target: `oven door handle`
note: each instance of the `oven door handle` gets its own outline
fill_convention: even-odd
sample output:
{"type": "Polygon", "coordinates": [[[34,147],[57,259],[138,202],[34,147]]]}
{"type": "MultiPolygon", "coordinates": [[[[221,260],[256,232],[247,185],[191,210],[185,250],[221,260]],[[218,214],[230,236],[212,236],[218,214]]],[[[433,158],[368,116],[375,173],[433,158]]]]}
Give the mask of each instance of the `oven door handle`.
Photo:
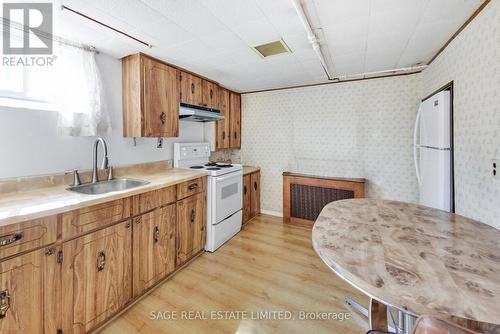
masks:
{"type": "Polygon", "coordinates": [[[240,178],[242,181],[242,174],[238,173],[237,174],[229,176],[223,177],[217,177],[215,178],[216,182],[220,182],[235,178],[240,178]]]}

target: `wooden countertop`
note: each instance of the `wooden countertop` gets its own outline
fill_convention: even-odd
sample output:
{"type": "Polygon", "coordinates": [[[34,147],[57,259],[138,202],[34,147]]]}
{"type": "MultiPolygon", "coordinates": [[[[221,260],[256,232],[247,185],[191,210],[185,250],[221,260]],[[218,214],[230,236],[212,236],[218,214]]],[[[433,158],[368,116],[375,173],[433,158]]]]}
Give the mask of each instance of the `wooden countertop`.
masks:
{"type": "Polygon", "coordinates": [[[313,227],[312,236],[313,247],[322,260],[337,274],[358,289],[382,303],[399,308],[417,316],[424,314],[440,314],[494,324],[500,324],[500,231],[487,225],[461,216],[422,206],[400,202],[369,199],[356,199],[333,202],[325,206],[313,227]]]}
{"type": "Polygon", "coordinates": [[[8,225],[19,222],[60,213],[130,196],[158,189],[207,175],[205,171],[200,171],[170,168],[160,172],[136,171],[127,175],[122,177],[145,180],[150,182],[149,184],[131,189],[104,194],[96,195],[88,195],[67,191],[68,185],[61,184],[22,191],[3,193],[0,198],[0,226],[8,225]]]}
{"type": "Polygon", "coordinates": [[[260,171],[260,169],[259,167],[249,166],[243,166],[243,175],[245,175],[259,171],[260,171]]]}

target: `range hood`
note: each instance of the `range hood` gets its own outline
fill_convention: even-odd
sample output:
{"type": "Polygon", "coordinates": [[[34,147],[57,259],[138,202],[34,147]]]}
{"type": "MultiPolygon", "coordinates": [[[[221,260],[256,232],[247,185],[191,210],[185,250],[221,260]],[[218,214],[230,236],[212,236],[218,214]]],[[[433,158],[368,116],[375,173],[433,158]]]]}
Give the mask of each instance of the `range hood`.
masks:
{"type": "Polygon", "coordinates": [[[212,108],[205,107],[183,103],[180,103],[179,116],[180,120],[192,121],[199,122],[207,122],[223,120],[224,116],[220,114],[220,110],[212,108]]]}

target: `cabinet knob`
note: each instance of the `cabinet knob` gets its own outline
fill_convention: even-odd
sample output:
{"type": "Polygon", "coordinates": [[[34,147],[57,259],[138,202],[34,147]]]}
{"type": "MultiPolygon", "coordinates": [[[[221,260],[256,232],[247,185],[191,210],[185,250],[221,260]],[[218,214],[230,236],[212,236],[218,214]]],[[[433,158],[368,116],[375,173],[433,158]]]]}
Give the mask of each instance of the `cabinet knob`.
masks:
{"type": "Polygon", "coordinates": [[[195,91],[195,87],[194,83],[191,83],[191,92],[193,95],[195,91]]]}
{"type": "Polygon", "coordinates": [[[165,112],[162,112],[160,115],[160,119],[162,124],[165,124],[166,120],[166,116],[165,112]]]}
{"type": "Polygon", "coordinates": [[[104,270],[105,264],[105,260],[106,256],[104,251],[100,251],[97,256],[97,271],[100,272],[104,270]]]}
{"type": "Polygon", "coordinates": [[[153,230],[153,239],[156,244],[159,240],[160,235],[160,231],[158,227],[156,225],[153,230]]]}
{"type": "Polygon", "coordinates": [[[5,317],[7,312],[10,307],[10,298],[9,291],[7,290],[2,290],[4,291],[0,291],[0,319],[4,318],[5,317]]]}
{"type": "Polygon", "coordinates": [[[188,187],[188,190],[193,190],[197,188],[198,186],[198,184],[196,183],[192,183],[194,184],[190,184],[188,187]]]}
{"type": "Polygon", "coordinates": [[[194,223],[196,218],[196,213],[195,209],[192,209],[191,214],[191,223],[194,223]]]}

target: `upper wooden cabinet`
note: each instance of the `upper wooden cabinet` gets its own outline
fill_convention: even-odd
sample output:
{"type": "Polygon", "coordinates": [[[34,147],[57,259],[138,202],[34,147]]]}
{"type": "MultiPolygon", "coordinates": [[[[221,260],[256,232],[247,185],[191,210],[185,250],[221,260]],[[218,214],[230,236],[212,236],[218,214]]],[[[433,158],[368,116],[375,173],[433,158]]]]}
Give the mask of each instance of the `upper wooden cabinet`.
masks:
{"type": "Polygon", "coordinates": [[[230,148],[241,148],[241,98],[239,94],[231,92],[230,95],[230,137],[230,148]]]}
{"type": "Polygon", "coordinates": [[[210,81],[204,80],[202,82],[202,100],[203,106],[211,108],[219,109],[219,101],[218,97],[219,93],[219,89],[218,85],[210,81]]]}
{"type": "Polygon", "coordinates": [[[137,54],[122,58],[123,84],[124,137],[178,137],[179,107],[179,71],[175,68],[141,54],[137,54]]]}
{"type": "Polygon", "coordinates": [[[216,121],[216,148],[219,149],[229,148],[230,146],[230,92],[223,88],[219,88],[219,108],[225,120],[216,121]]]}
{"type": "Polygon", "coordinates": [[[202,79],[196,76],[186,72],[180,72],[180,78],[179,76],[180,84],[180,101],[184,103],[196,105],[203,105],[202,86],[202,79]]]}

